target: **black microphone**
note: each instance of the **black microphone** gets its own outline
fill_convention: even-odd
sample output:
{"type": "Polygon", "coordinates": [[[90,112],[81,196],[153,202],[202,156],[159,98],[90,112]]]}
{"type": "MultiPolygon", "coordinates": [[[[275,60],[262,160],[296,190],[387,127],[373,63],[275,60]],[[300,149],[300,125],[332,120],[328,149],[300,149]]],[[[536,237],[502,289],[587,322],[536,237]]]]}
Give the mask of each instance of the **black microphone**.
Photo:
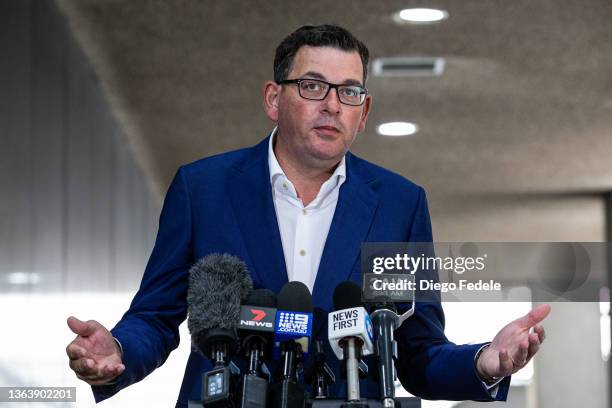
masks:
{"type": "Polygon", "coordinates": [[[361,288],[353,282],[347,280],[336,287],[333,298],[335,311],[328,315],[328,335],[331,346],[337,357],[345,361],[346,367],[347,389],[347,403],[342,406],[367,406],[361,402],[359,386],[360,367],[359,361],[362,355],[368,355],[374,353],[372,323],[368,314],[361,304],[361,288]]]}
{"type": "Polygon", "coordinates": [[[374,310],[371,314],[376,338],[376,350],[378,357],[380,396],[383,408],[390,408],[395,407],[395,386],[396,372],[395,363],[398,357],[397,343],[394,339],[394,332],[403,322],[398,315],[394,304],[386,299],[382,299],[374,305],[374,310]]]}
{"type": "Polygon", "coordinates": [[[239,258],[226,254],[218,254],[214,253],[202,258],[189,270],[189,282],[187,294],[188,318],[188,326],[194,346],[205,356],[212,360],[214,368],[202,376],[202,402],[205,407],[224,407],[233,406],[232,376],[239,374],[234,365],[230,366],[230,359],[238,350],[239,345],[236,328],[239,317],[241,300],[245,298],[252,288],[252,281],[245,265],[239,258]]]}
{"type": "Polygon", "coordinates": [[[295,339],[309,338],[312,328],[312,297],[306,285],[298,281],[294,281],[286,284],[281,290],[277,299],[278,308],[275,329],[275,340],[280,341],[281,361],[282,369],[279,382],[274,384],[271,388],[272,407],[285,408],[304,407],[306,402],[305,390],[297,382],[297,371],[303,361],[303,351],[301,343],[295,339]]]}
{"type": "Polygon", "coordinates": [[[274,325],[276,314],[276,297],[272,291],[265,289],[256,289],[250,293],[241,308],[238,326],[238,334],[242,340],[241,345],[248,362],[248,370],[242,377],[240,397],[240,408],[267,408],[268,383],[270,379],[270,374],[264,361],[265,357],[270,357],[274,338],[274,325]]]}

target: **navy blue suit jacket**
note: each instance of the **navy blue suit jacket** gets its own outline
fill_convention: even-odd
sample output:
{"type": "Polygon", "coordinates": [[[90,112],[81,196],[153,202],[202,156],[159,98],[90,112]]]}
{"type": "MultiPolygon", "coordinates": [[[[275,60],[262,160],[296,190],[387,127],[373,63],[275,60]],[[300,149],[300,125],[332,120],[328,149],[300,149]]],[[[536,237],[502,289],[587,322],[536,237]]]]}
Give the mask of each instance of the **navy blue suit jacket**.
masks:
{"type": "MultiPolygon", "coordinates": [[[[125,370],[113,386],[93,387],[97,402],[107,398],[127,386],[140,380],[163,363],[179,342],[178,326],[186,319],[186,298],[189,268],[200,258],[215,252],[233,254],[246,262],[256,288],[263,287],[278,293],[288,279],[272,196],[268,165],[268,137],[256,146],[206,158],[180,168],[170,186],[160,218],[158,236],[139,289],[126,313],[111,332],[123,346],[125,370]]],[[[400,176],[348,153],[346,157],[347,179],[341,187],[339,198],[322,256],[313,291],[315,314],[313,338],[326,339],[326,313],[332,309],[333,290],[342,280],[360,281],[360,242],[432,242],[431,226],[424,189],[400,176]]],[[[476,375],[474,357],[480,345],[454,345],[444,336],[444,316],[440,303],[417,303],[415,313],[396,332],[399,349],[398,378],[409,392],[427,399],[490,400],[489,393],[476,375]]],[[[210,363],[193,350],[188,361],[177,405],[186,408],[188,400],[200,400],[201,374],[211,368],[210,363]]],[[[362,380],[362,391],[365,396],[377,396],[377,385],[372,381],[362,380]]],[[[507,378],[501,385],[495,399],[505,399],[509,382],[507,378]]],[[[337,393],[344,387],[336,385],[337,393]]],[[[328,361],[335,362],[331,354],[328,361]]]]}

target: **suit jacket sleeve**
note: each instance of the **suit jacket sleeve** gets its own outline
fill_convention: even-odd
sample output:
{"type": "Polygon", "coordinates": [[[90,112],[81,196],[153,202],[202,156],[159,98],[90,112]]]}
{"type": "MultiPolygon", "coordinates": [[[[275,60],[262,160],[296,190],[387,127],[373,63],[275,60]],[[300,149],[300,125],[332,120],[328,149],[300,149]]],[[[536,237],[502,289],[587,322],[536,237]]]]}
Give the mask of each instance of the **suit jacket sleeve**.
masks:
{"type": "MultiPolygon", "coordinates": [[[[444,333],[444,315],[440,302],[416,302],[415,312],[395,333],[398,344],[398,360],[397,365],[398,377],[402,384],[409,392],[427,399],[464,400],[480,400],[485,401],[506,399],[510,381],[509,377],[501,382],[493,397],[476,372],[474,358],[482,344],[466,345],[457,345],[448,341],[444,333]]],[[[420,188],[418,201],[409,235],[409,242],[432,242],[432,230],[425,192],[420,188]]]]}
{"type": "Polygon", "coordinates": [[[125,370],[112,385],[92,387],[96,403],[113,395],[122,389],[142,379],[165,361],[170,352],[179,345],[178,327],[186,316],[186,296],[188,280],[188,271],[193,263],[191,212],[189,193],[182,169],[179,169],[168,191],[160,217],[159,228],[155,245],[144,274],[141,285],[128,310],[111,332],[122,344],[125,370]]]}

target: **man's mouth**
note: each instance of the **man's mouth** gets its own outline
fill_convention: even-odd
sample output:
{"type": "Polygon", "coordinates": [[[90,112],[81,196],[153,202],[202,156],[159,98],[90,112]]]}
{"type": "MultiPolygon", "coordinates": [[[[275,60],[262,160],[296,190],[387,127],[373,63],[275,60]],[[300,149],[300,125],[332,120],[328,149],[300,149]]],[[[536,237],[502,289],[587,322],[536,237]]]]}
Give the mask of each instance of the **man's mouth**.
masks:
{"type": "Polygon", "coordinates": [[[328,132],[335,132],[339,133],[340,131],[339,129],[333,126],[323,125],[325,126],[319,126],[315,127],[315,129],[328,132]]]}

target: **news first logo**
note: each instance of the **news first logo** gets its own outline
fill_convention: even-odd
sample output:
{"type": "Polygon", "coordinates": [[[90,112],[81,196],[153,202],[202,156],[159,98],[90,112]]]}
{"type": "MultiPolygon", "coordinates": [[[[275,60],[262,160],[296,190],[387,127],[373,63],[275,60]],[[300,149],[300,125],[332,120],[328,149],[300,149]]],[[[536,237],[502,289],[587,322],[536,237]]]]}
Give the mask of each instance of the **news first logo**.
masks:
{"type": "Polygon", "coordinates": [[[361,314],[360,312],[362,308],[355,308],[344,311],[340,311],[332,313],[332,332],[342,331],[348,329],[354,329],[359,327],[360,323],[360,319],[363,319],[366,333],[370,339],[373,339],[373,326],[369,315],[364,310],[361,314]]]}
{"type": "Polygon", "coordinates": [[[285,311],[279,311],[277,314],[277,319],[276,332],[285,334],[305,336],[309,336],[312,322],[312,318],[311,314],[285,311]]]}
{"type": "Polygon", "coordinates": [[[360,315],[358,309],[351,309],[349,310],[336,312],[332,317],[332,323],[334,331],[357,327],[358,319],[360,315]]]}
{"type": "Polygon", "coordinates": [[[341,310],[330,313],[328,317],[328,335],[331,347],[335,354],[342,359],[343,352],[339,343],[348,338],[358,338],[361,342],[363,355],[368,355],[373,353],[373,328],[371,320],[366,310],[362,307],[356,307],[354,308],[341,310]]]}

